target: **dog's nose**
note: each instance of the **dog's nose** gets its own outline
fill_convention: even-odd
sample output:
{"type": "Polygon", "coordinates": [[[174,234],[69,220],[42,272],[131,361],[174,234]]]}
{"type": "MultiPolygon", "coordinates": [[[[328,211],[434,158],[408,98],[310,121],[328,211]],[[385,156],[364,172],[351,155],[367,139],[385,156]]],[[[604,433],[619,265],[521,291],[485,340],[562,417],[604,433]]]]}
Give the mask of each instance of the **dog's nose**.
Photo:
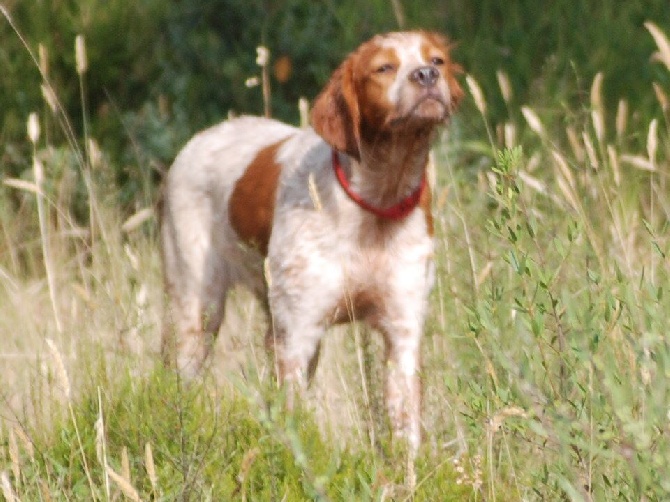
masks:
{"type": "Polygon", "coordinates": [[[439,77],[439,71],[432,66],[424,66],[418,68],[411,72],[409,77],[412,82],[415,82],[424,87],[432,87],[435,83],[439,77]]]}

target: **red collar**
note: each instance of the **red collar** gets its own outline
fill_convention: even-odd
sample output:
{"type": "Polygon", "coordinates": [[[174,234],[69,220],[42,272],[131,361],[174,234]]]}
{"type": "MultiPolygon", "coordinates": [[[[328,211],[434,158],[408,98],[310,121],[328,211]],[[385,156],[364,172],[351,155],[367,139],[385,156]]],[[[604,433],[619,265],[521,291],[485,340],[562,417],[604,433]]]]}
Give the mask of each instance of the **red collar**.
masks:
{"type": "Polygon", "coordinates": [[[381,218],[393,220],[400,220],[408,216],[419,203],[422,194],[426,186],[426,179],[424,174],[419,185],[411,194],[394,205],[386,208],[375,207],[367,202],[358,194],[352,191],[351,187],[340,161],[338,153],[334,148],[332,151],[332,165],[337,178],[345,193],[355,202],[364,209],[381,218]]]}

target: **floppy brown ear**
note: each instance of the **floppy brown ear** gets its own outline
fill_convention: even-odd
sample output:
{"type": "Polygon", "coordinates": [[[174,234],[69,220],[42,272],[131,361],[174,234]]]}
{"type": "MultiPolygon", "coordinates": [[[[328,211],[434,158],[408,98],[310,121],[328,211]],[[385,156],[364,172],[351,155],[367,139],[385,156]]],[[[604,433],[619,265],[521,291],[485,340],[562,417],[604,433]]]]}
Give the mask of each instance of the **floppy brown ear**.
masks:
{"type": "Polygon", "coordinates": [[[360,118],[356,93],[353,78],[353,66],[351,55],[333,74],[326,86],[316,99],[311,112],[311,120],[314,130],[329,144],[337,150],[344,152],[353,157],[359,159],[360,155],[359,145],[360,141],[359,123],[360,118]]]}

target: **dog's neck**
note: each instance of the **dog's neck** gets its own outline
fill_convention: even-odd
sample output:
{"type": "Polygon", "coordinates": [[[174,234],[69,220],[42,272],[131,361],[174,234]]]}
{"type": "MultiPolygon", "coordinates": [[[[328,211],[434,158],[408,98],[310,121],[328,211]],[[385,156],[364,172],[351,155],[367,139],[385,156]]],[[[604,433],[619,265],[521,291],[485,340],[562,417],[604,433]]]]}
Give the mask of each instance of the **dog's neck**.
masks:
{"type": "Polygon", "coordinates": [[[377,136],[373,138],[362,138],[360,156],[360,160],[350,158],[349,166],[351,186],[368,202],[381,208],[393,206],[413,192],[419,187],[425,174],[430,146],[435,135],[433,128],[409,132],[405,130],[377,136]]]}

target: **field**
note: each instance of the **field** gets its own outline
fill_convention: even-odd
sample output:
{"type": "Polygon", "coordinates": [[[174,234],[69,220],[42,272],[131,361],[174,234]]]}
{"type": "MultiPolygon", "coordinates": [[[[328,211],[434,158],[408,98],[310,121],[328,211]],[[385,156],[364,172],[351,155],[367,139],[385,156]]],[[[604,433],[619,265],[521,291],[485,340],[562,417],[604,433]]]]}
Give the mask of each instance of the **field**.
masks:
{"type": "MultiPolygon", "coordinates": [[[[78,141],[53,89],[46,89],[48,111],[27,120],[32,163],[23,177],[3,176],[0,188],[0,491],[5,500],[599,500],[667,500],[670,494],[670,392],[669,287],[670,147],[668,91],[658,84],[647,90],[657,100],[656,115],[641,118],[623,99],[610,106],[602,93],[608,75],[600,73],[588,87],[587,107],[544,110],[518,103],[505,72],[495,76],[509,119],[494,123],[487,96],[471,74],[462,78],[469,100],[435,147],[434,208],[436,219],[438,277],[423,345],[423,445],[417,460],[415,487],[406,482],[406,454],[392,446],[382,408],[380,340],[362,326],[334,330],[326,339],[315,383],[296,412],[285,413],[282,392],[274,387],[262,341],[265,322],[255,301],[243,290],[235,292],[211,365],[202,381],[189,386],[161,367],[158,356],[162,287],[154,205],[159,192],[150,172],[138,179],[140,197],[130,218],[119,209],[113,161],[94,141],[78,141]],[[58,128],[69,141],[52,144],[45,121],[58,128]],[[482,124],[479,138],[470,134],[474,122],[482,124]]],[[[670,71],[670,42],[654,23],[646,23],[647,33],[657,44],[656,58],[638,62],[670,71]]],[[[76,65],[83,95],[86,66],[82,39],[76,65]]]]}

